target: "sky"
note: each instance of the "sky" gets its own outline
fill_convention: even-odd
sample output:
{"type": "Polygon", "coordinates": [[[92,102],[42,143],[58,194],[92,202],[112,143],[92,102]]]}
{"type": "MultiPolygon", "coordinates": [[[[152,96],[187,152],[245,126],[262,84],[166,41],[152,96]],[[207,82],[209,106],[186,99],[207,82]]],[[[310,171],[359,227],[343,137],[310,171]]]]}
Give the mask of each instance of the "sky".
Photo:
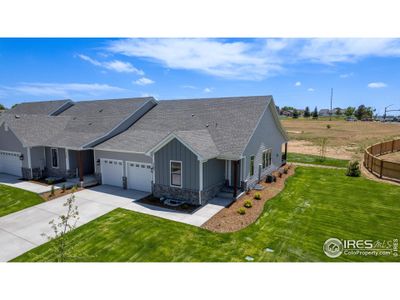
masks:
{"type": "Polygon", "coordinates": [[[15,103],[69,98],[75,101],[131,97],[152,96],[159,100],[261,95],[273,95],[276,105],[283,106],[329,108],[331,87],[334,91],[333,107],[357,106],[363,104],[377,108],[377,113],[382,114],[385,106],[393,104],[392,108],[400,108],[400,39],[230,39],[190,39],[136,39],[63,38],[57,39],[12,39],[0,38],[0,103],[10,108],[15,103]]]}

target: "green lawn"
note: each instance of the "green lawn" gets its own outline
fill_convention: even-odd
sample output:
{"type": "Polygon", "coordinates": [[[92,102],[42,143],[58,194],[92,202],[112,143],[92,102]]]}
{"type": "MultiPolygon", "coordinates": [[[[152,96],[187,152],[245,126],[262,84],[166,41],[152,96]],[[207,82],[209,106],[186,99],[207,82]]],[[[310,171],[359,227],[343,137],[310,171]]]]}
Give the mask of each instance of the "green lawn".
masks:
{"type": "Polygon", "coordinates": [[[4,185],[0,185],[0,217],[23,209],[28,207],[42,203],[43,199],[39,196],[37,194],[20,189],[11,187],[4,185]]]}
{"type": "Polygon", "coordinates": [[[329,166],[338,167],[342,167],[346,168],[348,164],[349,160],[345,160],[326,157],[323,160],[320,156],[314,155],[303,154],[295,153],[288,153],[288,162],[294,162],[310,164],[322,165],[329,166]]]}
{"type": "MultiPolygon", "coordinates": [[[[341,256],[335,259],[328,258],[322,251],[323,244],[328,238],[335,237],[341,239],[373,239],[386,240],[400,237],[400,187],[376,182],[361,178],[346,177],[343,170],[298,167],[295,176],[289,179],[285,190],[276,197],[267,202],[262,216],[253,224],[247,228],[235,233],[221,234],[214,233],[195,227],[121,209],[115,210],[77,229],[69,234],[73,244],[72,255],[80,256],[79,261],[169,261],[203,262],[208,261],[245,261],[246,256],[252,256],[256,261],[400,261],[399,257],[385,257],[341,256]],[[273,249],[274,253],[265,251],[267,247],[273,249]]],[[[53,261],[54,257],[47,243],[15,259],[15,261],[53,261]]]]}

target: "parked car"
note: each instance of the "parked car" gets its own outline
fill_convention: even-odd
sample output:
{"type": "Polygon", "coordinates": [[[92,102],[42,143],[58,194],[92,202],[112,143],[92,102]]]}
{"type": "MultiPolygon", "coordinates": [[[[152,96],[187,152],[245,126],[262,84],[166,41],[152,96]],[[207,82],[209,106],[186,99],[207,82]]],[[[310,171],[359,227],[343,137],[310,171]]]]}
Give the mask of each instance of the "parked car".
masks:
{"type": "Polygon", "coordinates": [[[346,121],[351,122],[355,122],[358,120],[354,117],[348,117],[347,116],[346,121]]]}

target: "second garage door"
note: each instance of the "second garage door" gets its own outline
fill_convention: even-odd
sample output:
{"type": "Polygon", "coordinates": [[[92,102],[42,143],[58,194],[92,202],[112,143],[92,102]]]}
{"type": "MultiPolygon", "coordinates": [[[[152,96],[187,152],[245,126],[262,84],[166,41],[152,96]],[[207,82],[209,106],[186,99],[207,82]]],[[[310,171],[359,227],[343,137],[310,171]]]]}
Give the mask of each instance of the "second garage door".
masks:
{"type": "Polygon", "coordinates": [[[151,192],[152,175],[151,164],[147,164],[138,162],[127,162],[127,181],[128,189],[133,189],[147,192],[151,192]]]}
{"type": "Polygon", "coordinates": [[[20,158],[21,153],[16,152],[2,151],[0,149],[0,173],[4,173],[14,175],[20,177],[22,176],[22,162],[20,158]]]}
{"type": "Polygon", "coordinates": [[[122,187],[123,185],[123,164],[122,160],[102,159],[101,160],[101,166],[102,184],[110,185],[115,186],[122,187]]]}

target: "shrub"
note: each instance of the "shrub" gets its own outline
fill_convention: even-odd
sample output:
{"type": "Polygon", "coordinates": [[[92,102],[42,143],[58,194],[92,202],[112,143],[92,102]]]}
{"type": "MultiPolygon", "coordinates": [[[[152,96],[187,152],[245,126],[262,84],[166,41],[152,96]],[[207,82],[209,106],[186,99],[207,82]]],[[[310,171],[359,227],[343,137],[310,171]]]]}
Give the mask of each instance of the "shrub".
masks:
{"type": "Polygon", "coordinates": [[[55,194],[55,192],[54,185],[51,186],[50,196],[54,196],[55,194]]]}
{"type": "Polygon", "coordinates": [[[350,161],[347,168],[346,175],[348,176],[355,177],[359,177],[361,174],[360,165],[358,161],[350,161]]]}
{"type": "Polygon", "coordinates": [[[251,200],[246,200],[244,203],[244,207],[249,208],[250,208],[254,205],[253,204],[251,200]]]}
{"type": "Polygon", "coordinates": [[[66,186],[64,183],[62,186],[62,191],[64,194],[66,190],[66,186]]]}
{"type": "Polygon", "coordinates": [[[331,125],[329,124],[325,126],[328,128],[326,129],[330,129],[331,127],[331,125]]]}
{"type": "Polygon", "coordinates": [[[259,200],[261,200],[261,194],[259,193],[255,193],[254,195],[254,199],[259,200]]]}
{"type": "Polygon", "coordinates": [[[287,167],[285,166],[283,170],[284,174],[288,174],[289,167],[287,167]]]}
{"type": "Polygon", "coordinates": [[[246,211],[244,207],[242,207],[238,209],[237,212],[241,215],[247,214],[246,213],[246,211]]]}

